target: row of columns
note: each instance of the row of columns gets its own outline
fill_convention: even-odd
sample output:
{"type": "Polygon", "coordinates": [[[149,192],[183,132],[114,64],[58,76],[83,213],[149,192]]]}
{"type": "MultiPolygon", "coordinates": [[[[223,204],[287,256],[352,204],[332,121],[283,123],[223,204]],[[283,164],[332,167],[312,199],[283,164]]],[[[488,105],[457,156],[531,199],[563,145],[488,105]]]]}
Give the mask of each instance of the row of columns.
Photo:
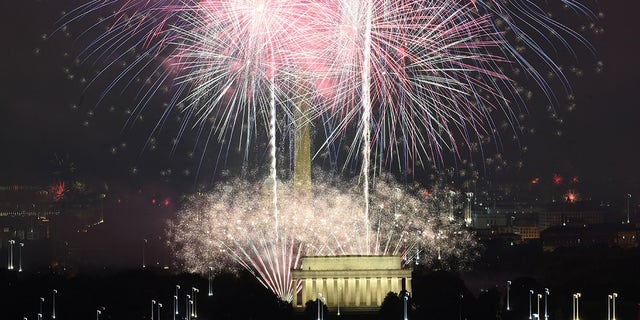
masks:
{"type": "MultiPolygon", "coordinates": [[[[401,291],[403,278],[397,277],[347,277],[343,278],[308,278],[302,279],[302,288],[301,297],[298,296],[297,306],[302,306],[307,301],[316,299],[319,292],[326,298],[327,307],[377,307],[381,305],[386,294],[390,291],[397,293],[401,291]]],[[[410,287],[410,279],[405,283],[410,287]]],[[[410,291],[412,289],[407,286],[406,290],[410,291]]]]}

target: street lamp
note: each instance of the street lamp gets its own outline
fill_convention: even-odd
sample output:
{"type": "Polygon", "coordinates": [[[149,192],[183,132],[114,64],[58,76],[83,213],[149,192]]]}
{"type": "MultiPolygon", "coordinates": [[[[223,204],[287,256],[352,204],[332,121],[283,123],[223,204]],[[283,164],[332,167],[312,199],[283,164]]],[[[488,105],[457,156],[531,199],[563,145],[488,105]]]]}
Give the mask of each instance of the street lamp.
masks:
{"type": "Polygon", "coordinates": [[[536,318],[539,320],[540,320],[540,301],[542,297],[542,294],[537,294],[537,309],[536,318]]]}
{"type": "Polygon", "coordinates": [[[213,296],[212,280],[213,276],[212,278],[213,271],[213,267],[209,266],[208,269],[208,296],[213,296]]]}
{"type": "Polygon", "coordinates": [[[607,296],[607,320],[611,320],[611,301],[613,298],[613,296],[611,294],[607,296]]]}
{"type": "Polygon", "coordinates": [[[321,302],[322,297],[322,293],[318,293],[317,296],[317,320],[322,320],[321,315],[321,308],[322,300],[321,302]]]}
{"type": "Polygon", "coordinates": [[[96,320],[99,320],[100,314],[101,316],[101,311],[100,310],[96,310],[96,320]]]}
{"type": "Polygon", "coordinates": [[[626,200],[627,204],[627,218],[626,223],[629,224],[630,222],[630,204],[631,194],[627,194],[626,200]]]}
{"type": "Polygon", "coordinates": [[[408,315],[407,304],[409,297],[409,292],[405,291],[404,294],[403,299],[404,307],[403,305],[404,316],[404,320],[408,320],[408,315]]]}
{"type": "Polygon", "coordinates": [[[324,295],[322,299],[323,305],[323,307],[321,311],[322,319],[323,320],[324,320],[324,306],[328,305],[327,304],[327,297],[325,296],[324,295]]]}
{"type": "Polygon", "coordinates": [[[462,320],[462,311],[463,301],[464,295],[462,294],[460,294],[459,312],[459,320],[462,320]]]}
{"type": "Polygon", "coordinates": [[[579,298],[581,297],[581,293],[574,293],[573,296],[573,320],[579,320],[579,298]]]}
{"type": "Polygon", "coordinates": [[[197,294],[199,293],[199,289],[192,287],[193,304],[192,317],[197,318],[197,294]]]}
{"type": "Polygon", "coordinates": [[[155,300],[151,300],[151,320],[153,320],[154,311],[156,302],[155,300]]]}
{"type": "Polygon", "coordinates": [[[9,270],[13,270],[13,244],[15,244],[15,240],[9,240],[8,261],[8,265],[7,269],[9,270]]]}
{"type": "Polygon", "coordinates": [[[43,315],[43,302],[45,301],[44,297],[40,297],[39,302],[39,314],[43,315]]]}
{"type": "Polygon", "coordinates": [[[550,293],[550,290],[547,288],[546,287],[544,293],[545,291],[544,303],[545,307],[544,312],[544,319],[547,320],[548,320],[549,316],[548,315],[548,297],[550,293]]]}
{"type": "Polygon", "coordinates": [[[612,296],[612,319],[610,320],[616,320],[616,302],[615,302],[618,295],[617,293],[613,293],[612,296]]]}
{"type": "Polygon", "coordinates": [[[510,291],[511,281],[509,280],[505,283],[507,283],[506,288],[506,310],[509,311],[510,309],[510,291]]]}
{"type": "Polygon", "coordinates": [[[532,320],[532,296],[534,292],[533,290],[529,290],[529,320],[532,320]]]}
{"type": "Polygon", "coordinates": [[[186,296],[185,303],[185,318],[188,320],[190,319],[191,312],[190,311],[190,304],[192,303],[191,299],[191,295],[187,294],[186,296]]]}
{"type": "Polygon", "coordinates": [[[339,287],[339,298],[337,302],[337,314],[338,316],[342,315],[340,313],[340,301],[342,298],[342,287],[339,287]]]}
{"type": "Polygon", "coordinates": [[[145,261],[145,248],[147,243],[147,239],[143,239],[142,254],[142,268],[146,268],[145,261]]]}
{"type": "Polygon", "coordinates": [[[24,243],[20,242],[22,243],[19,243],[19,267],[18,272],[22,272],[22,248],[24,247],[24,243]]]}
{"type": "Polygon", "coordinates": [[[52,318],[55,319],[56,317],[55,299],[56,298],[57,290],[55,289],[53,289],[52,294],[52,303],[53,307],[52,314],[52,318]]]}
{"type": "Polygon", "coordinates": [[[174,312],[173,320],[175,320],[177,315],[179,314],[178,301],[178,290],[180,289],[180,285],[176,285],[175,287],[174,304],[174,312]]]}
{"type": "Polygon", "coordinates": [[[157,303],[158,308],[157,313],[157,320],[160,320],[160,316],[162,305],[162,303],[157,303]]]}

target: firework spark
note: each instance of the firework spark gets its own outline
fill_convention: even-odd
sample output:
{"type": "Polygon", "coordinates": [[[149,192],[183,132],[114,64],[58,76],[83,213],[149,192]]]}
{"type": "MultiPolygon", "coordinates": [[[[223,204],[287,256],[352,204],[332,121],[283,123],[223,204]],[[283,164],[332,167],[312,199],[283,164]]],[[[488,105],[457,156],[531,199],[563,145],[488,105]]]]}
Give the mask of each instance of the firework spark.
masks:
{"type": "MultiPolygon", "coordinates": [[[[198,140],[223,142],[237,136],[247,159],[251,142],[263,127],[270,138],[271,156],[275,160],[276,106],[289,119],[299,98],[315,103],[307,121],[320,119],[328,134],[321,150],[338,141],[347,140],[351,148],[345,163],[360,157],[364,176],[364,203],[354,186],[334,187],[327,183],[316,183],[311,198],[301,198],[288,183],[267,185],[238,180],[220,186],[210,194],[194,195],[171,227],[171,243],[188,270],[197,271],[209,265],[224,267],[239,265],[253,272],[261,282],[284,300],[290,300],[297,288],[291,283],[289,270],[298,267],[301,255],[374,254],[401,254],[407,263],[427,263],[463,259],[476,242],[461,227],[450,220],[453,193],[435,187],[429,196],[378,178],[369,196],[368,171],[396,162],[409,171],[416,165],[444,162],[445,152],[461,153],[462,142],[469,147],[495,131],[493,110],[499,110],[516,131],[518,121],[514,111],[522,93],[503,71],[513,64],[521,66],[537,82],[543,93],[553,101],[553,93],[540,73],[509,40],[499,25],[504,24],[554,72],[561,75],[559,66],[549,57],[531,34],[544,34],[542,42],[554,38],[565,44],[563,34],[582,39],[527,1],[381,0],[255,0],[155,1],[139,0],[117,1],[91,0],[66,16],[65,25],[101,11],[113,12],[88,29],[85,36],[100,33],[80,55],[81,62],[92,61],[101,67],[97,79],[117,70],[117,74],[102,96],[119,89],[128,90],[136,79],[142,78],[131,120],[133,124],[161,91],[173,93],[152,135],[161,130],[169,114],[176,110],[183,115],[178,137],[195,128],[198,140]],[[375,151],[375,165],[369,165],[370,151],[375,151]],[[132,63],[120,67],[118,60],[133,59],[132,63]]],[[[577,1],[563,1],[578,11],[586,11],[577,1]]],[[[272,161],[272,179],[276,177],[272,161]]]]}
{"type": "MultiPolygon", "coordinates": [[[[587,44],[580,35],[547,15],[543,8],[521,0],[502,1],[488,0],[459,1],[303,0],[146,1],[142,0],[116,1],[92,0],[66,15],[61,30],[69,24],[106,11],[114,12],[102,18],[81,37],[92,37],[95,32],[99,34],[80,55],[81,62],[91,61],[102,68],[96,78],[118,73],[104,93],[132,87],[133,79],[142,78],[146,88],[139,89],[136,108],[131,112],[131,123],[154,102],[153,97],[168,90],[174,93],[152,134],[160,130],[170,113],[176,109],[183,115],[179,136],[195,127],[200,140],[231,143],[233,135],[244,147],[245,158],[249,156],[249,145],[259,132],[258,126],[269,127],[269,107],[275,99],[283,114],[290,114],[297,98],[316,102],[308,121],[328,113],[326,145],[343,137],[350,125],[355,125],[356,136],[349,135],[351,150],[346,160],[353,159],[369,142],[379,156],[375,168],[394,163],[409,171],[416,165],[444,162],[445,150],[461,154],[460,145],[472,145],[480,136],[496,134],[492,110],[500,110],[514,129],[518,128],[514,110],[525,98],[504,71],[518,67],[530,75],[550,101],[555,101],[553,90],[542,75],[551,72],[568,87],[559,65],[546,51],[542,43],[559,43],[572,53],[569,38],[587,44]],[[116,60],[132,56],[134,60],[121,70],[116,60]],[[522,54],[520,47],[529,48],[531,55],[522,54]],[[372,138],[363,138],[370,127],[372,138]],[[515,45],[511,38],[521,40],[515,45]]],[[[584,15],[591,14],[579,1],[565,0],[562,5],[584,15]]]]}
{"type": "Polygon", "coordinates": [[[343,185],[327,182],[315,182],[312,196],[299,195],[291,183],[282,183],[278,188],[280,198],[287,200],[279,203],[280,221],[280,233],[274,233],[274,222],[269,204],[271,193],[269,184],[248,182],[244,179],[237,179],[218,186],[213,192],[191,196],[177,219],[170,224],[169,243],[184,269],[194,272],[206,272],[207,265],[222,268],[235,268],[240,266],[252,272],[261,282],[283,300],[290,301],[297,288],[291,281],[290,271],[300,267],[300,257],[307,255],[350,255],[369,254],[402,256],[405,264],[439,265],[446,268],[463,268],[477,256],[477,244],[472,234],[463,227],[463,220],[450,220],[451,212],[459,209],[460,195],[438,185],[428,190],[401,185],[390,179],[379,180],[371,194],[371,230],[366,230],[367,226],[361,219],[362,206],[356,183],[343,185]],[[371,248],[367,248],[366,233],[371,233],[371,248]]]}

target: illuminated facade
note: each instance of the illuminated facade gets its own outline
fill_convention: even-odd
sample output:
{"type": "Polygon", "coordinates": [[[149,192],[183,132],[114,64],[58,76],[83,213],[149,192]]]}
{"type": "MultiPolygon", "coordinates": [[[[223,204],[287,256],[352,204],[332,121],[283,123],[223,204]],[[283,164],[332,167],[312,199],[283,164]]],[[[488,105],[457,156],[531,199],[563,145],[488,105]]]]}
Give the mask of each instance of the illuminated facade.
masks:
{"type": "Polygon", "coordinates": [[[324,304],[331,309],[339,308],[354,309],[379,308],[384,298],[388,292],[400,293],[404,286],[405,290],[411,292],[411,269],[403,269],[401,256],[313,256],[302,258],[302,270],[293,270],[292,274],[294,283],[302,282],[302,289],[294,299],[294,306],[303,307],[308,300],[316,300],[321,293],[324,304]]]}

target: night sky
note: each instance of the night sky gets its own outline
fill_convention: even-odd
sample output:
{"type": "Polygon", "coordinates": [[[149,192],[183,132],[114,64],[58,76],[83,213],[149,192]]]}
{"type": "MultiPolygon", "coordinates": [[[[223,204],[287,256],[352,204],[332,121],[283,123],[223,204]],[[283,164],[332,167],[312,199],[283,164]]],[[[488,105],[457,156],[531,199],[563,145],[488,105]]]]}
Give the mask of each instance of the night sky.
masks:
{"type": "MultiPolygon", "coordinates": [[[[131,101],[129,96],[110,95],[105,102],[95,109],[100,83],[85,92],[80,82],[81,77],[91,78],[91,62],[76,66],[72,61],[83,45],[75,40],[79,30],[71,28],[69,38],[61,30],[49,38],[62,11],[72,8],[80,1],[25,0],[6,3],[0,13],[2,24],[0,31],[2,41],[0,73],[0,185],[49,183],[54,179],[52,173],[59,169],[53,163],[56,157],[73,162],[78,173],[87,179],[129,182],[135,170],[135,181],[151,183],[165,179],[167,169],[178,179],[193,181],[198,159],[188,157],[189,139],[185,142],[185,147],[174,154],[162,142],[141,152],[159,110],[149,110],[144,115],[149,119],[128,129],[123,129],[128,118],[121,113],[131,101]]],[[[596,23],[604,28],[604,34],[590,38],[596,49],[596,58],[583,48],[576,48],[578,58],[568,60],[583,70],[582,76],[570,75],[575,97],[575,109],[571,111],[559,106],[558,111],[564,122],[559,125],[548,120],[545,105],[529,105],[528,126],[535,128],[537,133],[523,137],[521,143],[528,147],[528,154],[524,156],[524,180],[538,176],[547,179],[554,173],[581,177],[583,193],[596,197],[622,198],[625,193],[640,194],[640,150],[638,146],[640,111],[637,97],[640,86],[640,60],[636,57],[640,49],[640,28],[636,22],[640,6],[639,1],[601,1],[593,11],[605,14],[596,23]],[[604,63],[603,71],[598,73],[593,70],[598,60],[604,63]]],[[[505,151],[505,157],[521,157],[505,151]]]]}

